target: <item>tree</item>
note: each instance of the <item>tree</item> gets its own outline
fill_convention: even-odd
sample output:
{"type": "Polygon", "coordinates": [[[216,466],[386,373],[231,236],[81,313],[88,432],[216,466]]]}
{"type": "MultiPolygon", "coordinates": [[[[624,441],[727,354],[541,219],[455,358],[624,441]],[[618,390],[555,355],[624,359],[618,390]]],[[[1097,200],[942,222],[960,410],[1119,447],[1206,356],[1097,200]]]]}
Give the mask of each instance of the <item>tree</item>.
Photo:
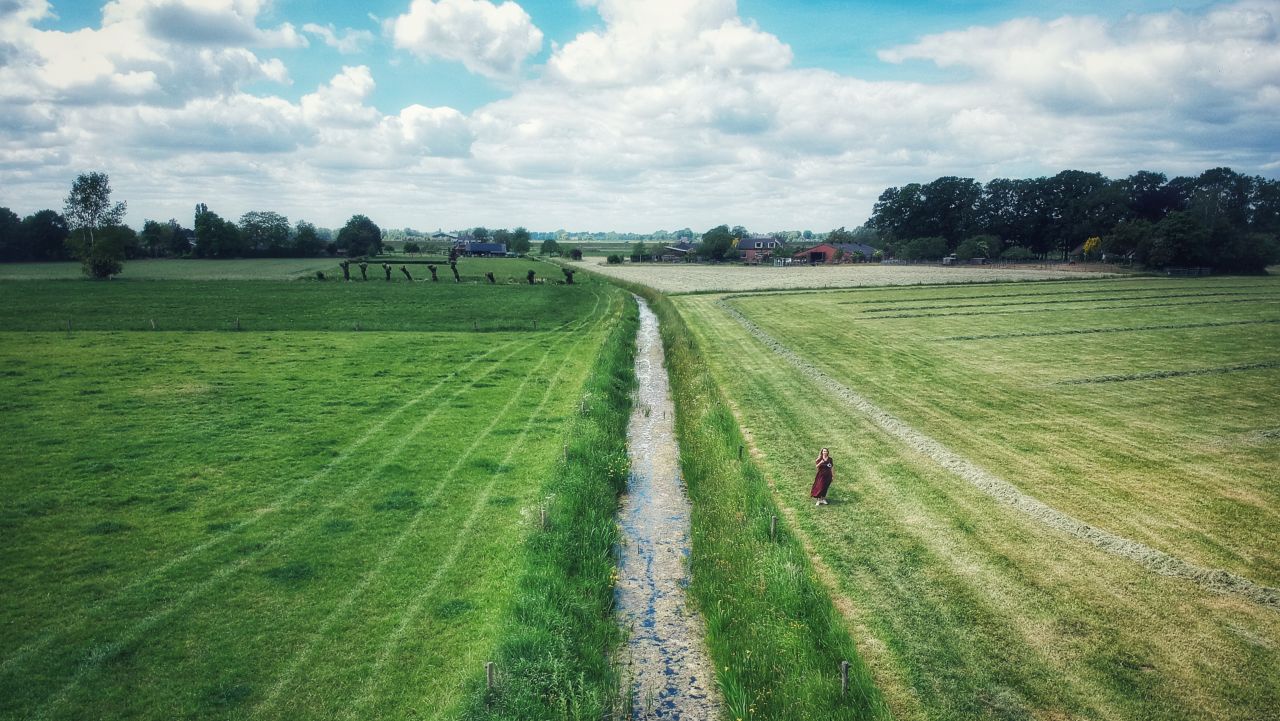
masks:
{"type": "Polygon", "coordinates": [[[506,229],[498,229],[491,232],[491,242],[503,244],[505,246],[510,250],[512,233],[506,229]]]}
{"type": "Polygon", "coordinates": [[[409,241],[404,243],[403,249],[405,253],[410,254],[416,254],[421,252],[421,248],[417,242],[409,241]]]}
{"type": "Polygon", "coordinates": [[[549,238],[542,242],[540,249],[540,253],[543,255],[558,255],[561,251],[560,247],[555,239],[549,238]]]}
{"type": "Polygon", "coordinates": [[[245,256],[245,246],[240,237],[239,230],[234,223],[224,219],[201,203],[196,206],[194,220],[195,250],[196,256],[208,258],[232,258],[245,256]]]}
{"type": "Polygon", "coordinates": [[[516,228],[512,231],[511,250],[518,254],[523,254],[528,253],[531,247],[531,240],[529,231],[522,226],[516,228]]]}
{"type": "Polygon", "coordinates": [[[73,182],[70,193],[65,200],[64,215],[70,228],[82,230],[87,236],[83,247],[87,250],[91,250],[95,240],[95,231],[101,227],[121,224],[128,205],[123,201],[111,204],[111,191],[108,174],[95,171],[79,175],[73,182]]]}
{"type": "Polygon", "coordinates": [[[958,245],[955,252],[958,257],[963,259],[976,258],[991,258],[998,257],[999,239],[989,235],[969,236],[958,245]],[[993,248],[998,252],[993,254],[993,248]]]}
{"type": "Polygon", "coordinates": [[[19,216],[7,207],[0,207],[0,261],[21,260],[27,255],[19,216]]]}
{"type": "Polygon", "coordinates": [[[1094,236],[1087,239],[1083,246],[1083,255],[1086,260],[1096,258],[1101,246],[1101,238],[1097,236],[1094,236]]]}
{"type": "Polygon", "coordinates": [[[306,221],[299,220],[294,229],[292,241],[294,254],[300,257],[315,257],[325,253],[325,244],[314,225],[306,221]]]}
{"type": "Polygon", "coordinates": [[[648,250],[643,242],[638,242],[632,249],[630,255],[631,259],[636,262],[642,262],[648,250]]]}
{"type": "Polygon", "coordinates": [[[1149,243],[1137,249],[1137,258],[1139,262],[1152,267],[1161,268],[1172,266],[1195,266],[1208,265],[1211,259],[1209,249],[1210,234],[1194,213],[1187,211],[1180,211],[1170,214],[1156,226],[1154,234],[1149,243]]]}
{"type": "Polygon", "coordinates": [[[947,254],[948,250],[946,239],[939,236],[913,238],[902,244],[897,257],[908,260],[933,260],[941,258],[947,254]]]}
{"type": "Polygon", "coordinates": [[[727,225],[719,225],[703,234],[699,254],[706,258],[713,260],[722,260],[732,248],[736,239],[727,225]]]}
{"type": "Polygon", "coordinates": [[[471,234],[476,241],[480,242],[484,242],[488,241],[490,234],[489,230],[482,226],[478,226],[472,229],[471,234]]]}
{"type": "Polygon", "coordinates": [[[290,224],[288,218],[278,213],[270,211],[249,211],[242,215],[239,224],[240,236],[245,247],[254,254],[272,257],[281,257],[287,255],[290,249],[290,224]]]}
{"type": "Polygon", "coordinates": [[[381,249],[381,230],[366,216],[357,214],[351,217],[343,228],[339,231],[336,241],[339,248],[346,250],[348,257],[352,257],[376,255],[381,249]]]}

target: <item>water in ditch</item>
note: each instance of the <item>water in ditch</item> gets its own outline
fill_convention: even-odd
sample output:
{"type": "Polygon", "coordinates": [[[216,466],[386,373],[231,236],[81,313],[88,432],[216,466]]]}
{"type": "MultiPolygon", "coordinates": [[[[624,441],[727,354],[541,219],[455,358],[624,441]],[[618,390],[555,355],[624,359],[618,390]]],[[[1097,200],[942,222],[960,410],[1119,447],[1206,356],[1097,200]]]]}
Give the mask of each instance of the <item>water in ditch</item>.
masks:
{"type": "Polygon", "coordinates": [[[674,431],[674,412],[656,316],[642,299],[637,299],[641,310],[635,367],[638,389],[628,429],[631,473],[619,518],[623,533],[616,601],[622,623],[631,630],[623,661],[631,683],[632,719],[679,719],[697,721],[719,718],[722,707],[703,638],[703,621],[687,602],[690,509],[679,467],[679,456],[674,431]]]}

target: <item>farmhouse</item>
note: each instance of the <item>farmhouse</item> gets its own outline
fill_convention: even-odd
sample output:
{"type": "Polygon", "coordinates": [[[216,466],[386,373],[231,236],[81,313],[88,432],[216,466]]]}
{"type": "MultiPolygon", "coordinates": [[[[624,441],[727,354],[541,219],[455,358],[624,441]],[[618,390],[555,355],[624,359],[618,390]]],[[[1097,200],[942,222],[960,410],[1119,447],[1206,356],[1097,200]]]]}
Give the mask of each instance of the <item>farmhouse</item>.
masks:
{"type": "Polygon", "coordinates": [[[737,246],[740,258],[745,262],[751,264],[759,263],[770,258],[776,249],[784,245],[783,241],[771,236],[750,236],[740,240],[737,246]]]}
{"type": "Polygon", "coordinates": [[[506,255],[508,249],[504,243],[482,242],[464,235],[454,247],[462,254],[469,257],[501,257],[506,255]]]}
{"type": "Polygon", "coordinates": [[[429,236],[430,240],[435,242],[454,243],[458,240],[458,236],[441,231],[437,231],[429,236]]]}
{"type": "Polygon", "coordinates": [[[869,260],[877,250],[862,243],[823,243],[794,253],[793,258],[798,261],[814,264],[828,264],[841,261],[850,262],[856,259],[860,254],[863,260],[869,260]]]}
{"type": "Polygon", "coordinates": [[[664,262],[672,262],[685,260],[692,257],[695,252],[695,246],[691,241],[683,240],[672,245],[664,247],[658,259],[664,262]]]}

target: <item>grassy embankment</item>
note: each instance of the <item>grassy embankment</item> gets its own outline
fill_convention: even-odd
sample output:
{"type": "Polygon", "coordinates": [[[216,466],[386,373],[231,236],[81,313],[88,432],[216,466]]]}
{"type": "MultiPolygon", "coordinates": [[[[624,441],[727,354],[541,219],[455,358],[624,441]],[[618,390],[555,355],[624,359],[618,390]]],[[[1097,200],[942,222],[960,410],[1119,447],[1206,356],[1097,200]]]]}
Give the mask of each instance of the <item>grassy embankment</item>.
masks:
{"type": "Polygon", "coordinates": [[[669,298],[639,287],[659,316],[677,414],[681,464],[692,504],[691,595],[707,622],[707,641],[731,719],[887,718],[887,712],[827,592],[816,579],[808,557],[783,518],[778,519],[778,539],[770,540],[770,518],[779,514],[759,466],[739,450],[745,442],[721,392],[705,368],[707,348],[695,340],[669,298]],[[839,662],[850,661],[848,695],[841,697],[839,662]]]}
{"type": "MultiPolygon", "coordinates": [[[[849,620],[897,717],[930,719],[991,718],[1260,719],[1280,709],[1280,613],[1162,575],[1045,525],[998,501],[874,424],[749,334],[709,296],[675,299],[701,344],[713,375],[739,408],[779,501],[796,520],[847,605],[849,620]],[[838,465],[832,505],[818,510],[808,505],[809,462],[819,446],[830,446],[838,465]]],[[[888,289],[736,297],[727,301],[775,338],[845,385],[1018,489],[1082,520],[1206,567],[1226,569],[1268,586],[1280,583],[1280,488],[1276,484],[1280,433],[1280,286],[1274,278],[1215,278],[1194,280],[1120,280],[1089,283],[888,289]]]]}
{"type": "Polygon", "coordinates": [[[0,718],[283,718],[456,717],[468,701],[467,690],[509,629],[496,611],[510,604],[523,559],[510,551],[535,530],[544,484],[556,468],[586,380],[624,298],[605,286],[511,288],[407,286],[276,283],[193,283],[183,292],[160,283],[4,283],[5,313],[0,318],[0,415],[4,545],[0,562],[0,718]],[[207,319],[207,298],[228,298],[226,309],[262,308],[263,332],[139,332],[129,303],[148,303],[147,288],[170,294],[177,318],[207,319]],[[337,294],[369,293],[366,320],[412,318],[418,329],[400,334],[304,331],[323,295],[292,292],[299,287],[337,294]],[[482,309],[516,304],[513,292],[550,315],[537,331],[458,332],[482,309]],[[92,309],[101,331],[41,332],[22,330],[50,306],[92,309]],[[112,314],[101,310],[103,294],[115,294],[112,314]]]}
{"type": "Polygon", "coordinates": [[[596,719],[622,717],[627,701],[619,696],[620,684],[613,657],[623,636],[612,610],[617,561],[614,550],[619,541],[616,514],[619,494],[625,491],[627,474],[627,428],[635,377],[633,368],[638,317],[634,303],[629,303],[622,321],[614,325],[587,381],[576,416],[567,426],[564,458],[551,469],[541,495],[546,501],[546,526],[526,539],[513,607],[501,615],[505,630],[495,655],[499,682],[491,693],[478,680],[473,683],[472,700],[466,719],[596,719]]]}

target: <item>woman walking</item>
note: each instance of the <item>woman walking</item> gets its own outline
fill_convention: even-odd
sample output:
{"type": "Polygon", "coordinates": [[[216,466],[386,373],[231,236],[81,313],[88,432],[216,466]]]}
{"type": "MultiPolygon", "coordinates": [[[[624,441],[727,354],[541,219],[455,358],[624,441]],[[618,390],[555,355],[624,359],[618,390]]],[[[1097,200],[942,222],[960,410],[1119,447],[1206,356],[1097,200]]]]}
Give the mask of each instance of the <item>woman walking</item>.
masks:
{"type": "Polygon", "coordinates": [[[811,497],[817,499],[815,506],[827,505],[826,495],[833,479],[833,461],[827,448],[822,448],[819,457],[814,461],[817,471],[811,491],[811,497]]]}

